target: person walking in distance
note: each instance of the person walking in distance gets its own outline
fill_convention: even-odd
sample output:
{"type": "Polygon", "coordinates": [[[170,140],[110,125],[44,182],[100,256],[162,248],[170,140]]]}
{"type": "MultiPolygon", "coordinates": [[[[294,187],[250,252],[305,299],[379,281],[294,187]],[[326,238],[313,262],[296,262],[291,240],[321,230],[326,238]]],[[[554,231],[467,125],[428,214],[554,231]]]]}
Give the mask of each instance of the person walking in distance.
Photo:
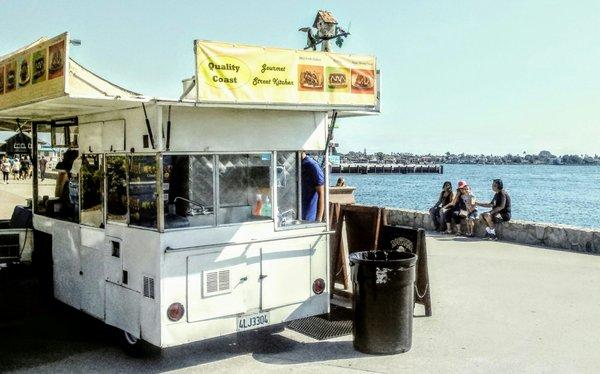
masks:
{"type": "Polygon", "coordinates": [[[6,156],[2,158],[2,160],[0,166],[3,176],[3,183],[8,184],[10,172],[11,170],[11,166],[10,162],[6,156]]]}
{"type": "Polygon", "coordinates": [[[39,163],[40,177],[42,181],[45,179],[46,166],[48,161],[47,160],[45,157],[46,156],[42,156],[39,161],[39,163]]]}
{"type": "Polygon", "coordinates": [[[20,171],[21,165],[20,161],[18,157],[15,157],[13,162],[12,165],[12,169],[13,179],[16,180],[20,179],[20,171]]]}

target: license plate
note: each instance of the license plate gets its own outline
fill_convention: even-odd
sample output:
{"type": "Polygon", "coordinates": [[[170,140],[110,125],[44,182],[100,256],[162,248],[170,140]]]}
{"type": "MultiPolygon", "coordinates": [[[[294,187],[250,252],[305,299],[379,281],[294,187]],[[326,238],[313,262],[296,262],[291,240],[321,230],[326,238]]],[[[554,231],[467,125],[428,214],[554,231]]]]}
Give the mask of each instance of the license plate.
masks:
{"type": "Polygon", "coordinates": [[[270,321],[270,317],[268,312],[260,313],[242,316],[237,318],[237,331],[242,331],[249,330],[269,325],[270,321]]]}

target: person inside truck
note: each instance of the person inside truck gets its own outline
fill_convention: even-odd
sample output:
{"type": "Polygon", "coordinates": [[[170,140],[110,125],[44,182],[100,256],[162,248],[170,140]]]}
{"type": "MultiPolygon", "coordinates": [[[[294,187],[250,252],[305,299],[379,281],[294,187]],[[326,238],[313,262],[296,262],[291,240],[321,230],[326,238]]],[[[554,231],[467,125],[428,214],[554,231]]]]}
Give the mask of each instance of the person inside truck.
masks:
{"type": "Polygon", "coordinates": [[[55,189],[55,196],[60,204],[57,212],[56,207],[46,207],[46,212],[53,212],[64,218],[73,219],[78,213],[78,192],[76,186],[76,182],[71,183],[73,165],[78,156],[78,151],[74,150],[67,150],[63,156],[63,160],[58,163],[55,168],[58,172],[55,189]]]}
{"type": "Polygon", "coordinates": [[[302,211],[302,219],[311,222],[320,222],[323,220],[325,197],[325,191],[324,186],[325,180],[323,171],[319,164],[305,152],[301,152],[301,161],[302,211]]]}

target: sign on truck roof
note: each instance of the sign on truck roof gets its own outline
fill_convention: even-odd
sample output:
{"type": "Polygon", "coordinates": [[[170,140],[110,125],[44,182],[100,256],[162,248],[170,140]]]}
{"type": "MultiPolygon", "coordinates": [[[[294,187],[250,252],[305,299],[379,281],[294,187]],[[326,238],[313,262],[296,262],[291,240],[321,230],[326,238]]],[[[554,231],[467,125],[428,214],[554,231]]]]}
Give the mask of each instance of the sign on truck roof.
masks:
{"type": "Polygon", "coordinates": [[[66,84],[68,56],[68,33],[64,33],[53,38],[36,42],[31,46],[10,55],[0,61],[0,110],[24,104],[58,97],[66,95],[66,84]]]}
{"type": "Polygon", "coordinates": [[[195,44],[196,62],[197,101],[203,102],[258,104],[278,104],[352,107],[373,108],[377,106],[377,88],[376,61],[374,56],[354,55],[241,45],[196,40],[195,44]]]}

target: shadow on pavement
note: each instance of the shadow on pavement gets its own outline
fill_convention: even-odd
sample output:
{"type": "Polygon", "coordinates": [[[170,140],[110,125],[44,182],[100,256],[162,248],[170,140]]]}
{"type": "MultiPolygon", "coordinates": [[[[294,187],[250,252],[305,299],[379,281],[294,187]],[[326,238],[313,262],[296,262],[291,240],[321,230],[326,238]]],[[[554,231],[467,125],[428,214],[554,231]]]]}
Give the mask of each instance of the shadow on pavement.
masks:
{"type": "Polygon", "coordinates": [[[43,300],[37,280],[32,276],[31,269],[27,266],[18,266],[0,270],[0,370],[12,370],[28,368],[60,360],[75,354],[96,349],[107,344],[109,332],[101,322],[62,304],[43,300]]]}
{"type": "Polygon", "coordinates": [[[360,353],[354,350],[352,341],[318,341],[307,343],[299,343],[293,352],[271,355],[262,354],[255,351],[252,356],[256,360],[267,364],[284,365],[289,365],[313,363],[317,363],[336,360],[340,360],[353,358],[368,357],[368,355],[360,353]]]}
{"type": "Polygon", "coordinates": [[[94,318],[56,301],[45,301],[41,295],[39,284],[28,265],[0,270],[0,372],[18,370],[82,372],[89,371],[116,372],[157,372],[184,368],[226,360],[241,355],[251,355],[256,361],[273,364],[288,364],[315,362],[361,356],[353,350],[351,342],[336,342],[328,341],[303,343],[279,334],[268,335],[258,332],[253,332],[240,336],[235,335],[162,350],[158,356],[136,359],[127,356],[118,346],[115,336],[115,330],[94,318]]]}

